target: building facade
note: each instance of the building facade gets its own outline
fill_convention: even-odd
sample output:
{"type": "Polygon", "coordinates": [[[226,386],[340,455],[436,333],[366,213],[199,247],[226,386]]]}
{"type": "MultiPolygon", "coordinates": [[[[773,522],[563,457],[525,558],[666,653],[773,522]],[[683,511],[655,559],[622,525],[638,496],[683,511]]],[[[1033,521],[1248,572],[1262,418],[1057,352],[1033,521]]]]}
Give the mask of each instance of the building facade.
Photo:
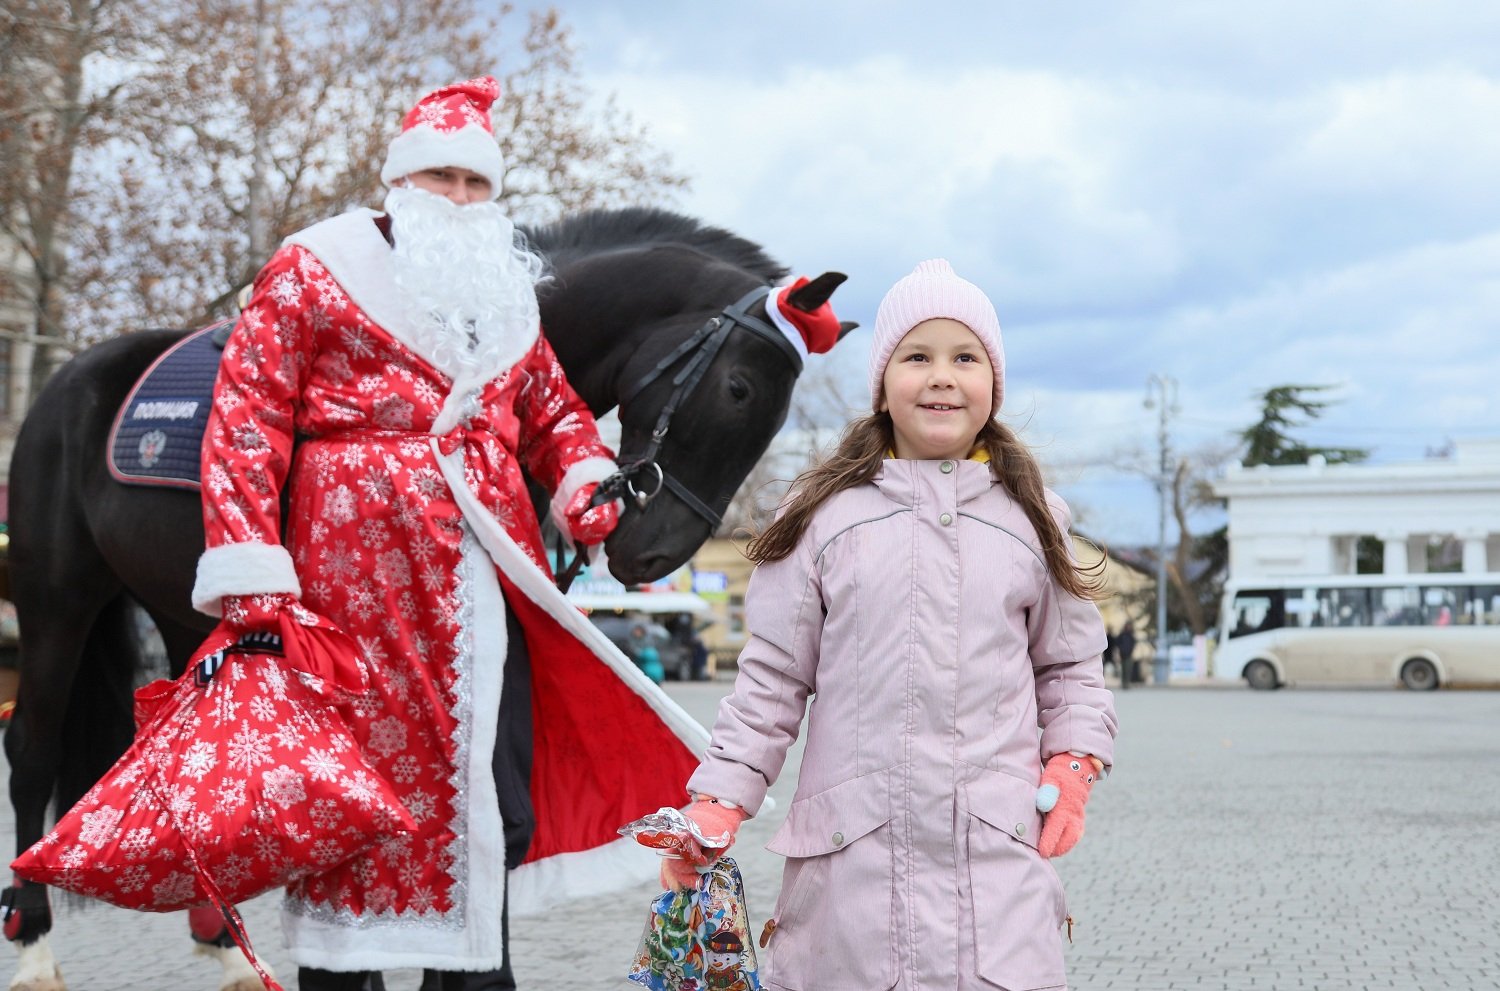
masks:
{"type": "Polygon", "coordinates": [[[1214,487],[1216,494],[1227,500],[1231,575],[1235,580],[1356,573],[1360,541],[1378,540],[1384,574],[1414,574],[1437,570],[1479,573],[1500,571],[1500,438],[1457,440],[1451,456],[1406,463],[1329,465],[1315,455],[1307,465],[1242,467],[1234,464],[1214,487]]]}

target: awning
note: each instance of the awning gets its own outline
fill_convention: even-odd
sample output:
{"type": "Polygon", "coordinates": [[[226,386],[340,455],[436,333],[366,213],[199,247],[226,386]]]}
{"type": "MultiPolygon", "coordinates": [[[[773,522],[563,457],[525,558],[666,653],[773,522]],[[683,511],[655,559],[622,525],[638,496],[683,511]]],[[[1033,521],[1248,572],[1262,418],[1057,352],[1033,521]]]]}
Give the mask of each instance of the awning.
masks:
{"type": "Polygon", "coordinates": [[[576,606],[588,610],[635,611],[649,613],[700,613],[709,611],[710,604],[695,594],[684,592],[625,592],[612,594],[569,594],[566,598],[576,606]]]}

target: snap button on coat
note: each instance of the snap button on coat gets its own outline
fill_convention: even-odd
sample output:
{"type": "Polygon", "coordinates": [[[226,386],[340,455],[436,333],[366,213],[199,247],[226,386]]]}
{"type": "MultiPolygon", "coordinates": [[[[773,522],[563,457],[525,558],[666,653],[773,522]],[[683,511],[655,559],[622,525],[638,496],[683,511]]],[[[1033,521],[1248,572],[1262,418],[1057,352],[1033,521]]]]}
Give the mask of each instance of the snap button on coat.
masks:
{"type": "Polygon", "coordinates": [[[940,470],[947,475],[953,471],[953,462],[949,461],[945,461],[941,463],[940,470]]]}
{"type": "Polygon", "coordinates": [[[833,832],[831,839],[832,843],[836,846],[841,846],[845,840],[842,832],[833,832]]]}
{"type": "Polygon", "coordinates": [[[944,513],[939,518],[939,522],[946,527],[952,523],[952,516],[948,513],[944,513]]]}

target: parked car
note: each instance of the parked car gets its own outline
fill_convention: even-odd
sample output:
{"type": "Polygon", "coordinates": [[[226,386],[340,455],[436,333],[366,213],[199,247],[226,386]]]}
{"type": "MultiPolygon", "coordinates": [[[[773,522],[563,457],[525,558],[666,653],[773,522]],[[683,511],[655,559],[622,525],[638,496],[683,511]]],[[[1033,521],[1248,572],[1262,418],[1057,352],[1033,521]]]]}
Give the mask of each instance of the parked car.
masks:
{"type": "Polygon", "coordinates": [[[670,637],[664,627],[652,616],[641,614],[620,614],[596,611],[589,617],[621,651],[639,664],[638,653],[640,647],[647,645],[655,648],[667,680],[690,680],[692,676],[692,654],[691,649],[670,637]]]}

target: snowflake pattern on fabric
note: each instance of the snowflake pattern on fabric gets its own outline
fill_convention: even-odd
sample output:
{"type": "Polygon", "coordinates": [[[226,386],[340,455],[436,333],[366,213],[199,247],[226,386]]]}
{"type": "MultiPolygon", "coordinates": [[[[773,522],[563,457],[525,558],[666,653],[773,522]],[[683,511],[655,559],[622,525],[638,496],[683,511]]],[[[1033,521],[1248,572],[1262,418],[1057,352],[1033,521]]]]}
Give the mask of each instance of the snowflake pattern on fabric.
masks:
{"type": "Polygon", "coordinates": [[[373,776],[334,710],[286,669],[287,660],[277,655],[232,655],[205,688],[196,684],[192,670],[176,682],[155,682],[136,696],[144,721],[135,743],[107,774],[36,844],[15,861],[16,874],[132,909],[171,912],[209,901],[197,872],[201,865],[227,902],[244,900],[345,861],[366,847],[388,849],[385,839],[408,835],[413,822],[389,784],[373,776]],[[316,773],[293,766],[307,744],[320,758],[316,773]],[[225,710],[253,713],[234,726],[219,717],[225,710]]]}
{"type": "MultiPolygon", "coordinates": [[[[299,882],[291,895],[307,905],[354,916],[451,912],[463,893],[448,869],[467,829],[453,784],[461,697],[456,669],[464,608],[457,579],[466,524],[437,462],[434,439],[444,453],[461,452],[465,475],[479,502],[543,572],[549,570],[521,468],[554,491],[570,466],[589,458],[612,458],[542,335],[514,366],[463,398],[467,419],[444,436],[430,434],[454,384],[366,315],[308,249],[287,245],[268,262],[224,355],[204,447],[205,525],[209,546],[277,542],[281,490],[290,486],[285,540],[303,588],[301,603],[357,639],[371,668],[373,695],[344,713],[370,767],[391,784],[420,827],[412,842],[365,855],[299,882]]],[[[369,794],[371,781],[337,772],[340,757],[310,748],[285,764],[309,782],[334,782],[350,802],[369,794]]],[[[248,766],[264,757],[263,741],[241,730],[255,715],[241,711],[225,719],[224,738],[237,740],[232,759],[248,766]]],[[[287,795],[284,778],[276,776],[278,797],[287,795]]]]}

